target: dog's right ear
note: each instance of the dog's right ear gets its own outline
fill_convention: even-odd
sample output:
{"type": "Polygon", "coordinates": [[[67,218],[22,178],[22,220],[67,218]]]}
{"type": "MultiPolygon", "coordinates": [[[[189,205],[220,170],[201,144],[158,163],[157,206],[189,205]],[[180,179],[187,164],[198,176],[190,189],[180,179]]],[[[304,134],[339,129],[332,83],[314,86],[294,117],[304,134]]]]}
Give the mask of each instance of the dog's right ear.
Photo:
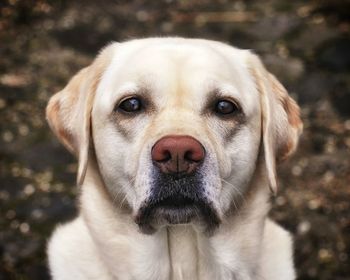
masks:
{"type": "Polygon", "coordinates": [[[277,190],[276,171],[276,164],[282,161],[291,155],[295,151],[303,126],[300,116],[300,109],[296,102],[289,96],[287,91],[274,76],[267,71],[258,57],[254,54],[250,54],[249,59],[250,71],[255,80],[256,86],[260,96],[260,100],[262,115],[262,134],[265,163],[270,189],[275,194],[277,190]]]}
{"type": "Polygon", "coordinates": [[[52,96],[46,108],[46,116],[49,124],[54,133],[67,149],[75,155],[78,159],[78,165],[77,184],[82,185],[86,173],[90,140],[90,128],[92,107],[97,87],[102,75],[112,58],[114,48],[113,45],[104,49],[91,65],[83,69],[74,76],[69,82],[64,89],[52,96]]]}

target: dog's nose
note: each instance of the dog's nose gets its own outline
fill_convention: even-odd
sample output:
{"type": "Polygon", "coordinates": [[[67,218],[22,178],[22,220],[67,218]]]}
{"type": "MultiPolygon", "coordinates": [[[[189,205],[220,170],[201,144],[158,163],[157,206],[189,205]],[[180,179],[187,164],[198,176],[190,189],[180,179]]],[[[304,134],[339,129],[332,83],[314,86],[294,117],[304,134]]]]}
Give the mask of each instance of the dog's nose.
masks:
{"type": "Polygon", "coordinates": [[[160,169],[164,173],[186,173],[188,174],[194,172],[205,157],[205,151],[201,143],[192,137],[188,136],[177,136],[166,136],[157,141],[153,147],[151,153],[152,159],[160,169]]]}

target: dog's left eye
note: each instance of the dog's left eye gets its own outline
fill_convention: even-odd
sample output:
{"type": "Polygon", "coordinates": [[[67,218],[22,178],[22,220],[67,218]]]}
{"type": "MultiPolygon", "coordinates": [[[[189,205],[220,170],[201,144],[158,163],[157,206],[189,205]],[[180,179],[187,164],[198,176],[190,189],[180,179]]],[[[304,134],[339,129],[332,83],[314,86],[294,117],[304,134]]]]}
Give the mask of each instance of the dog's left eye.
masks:
{"type": "Polygon", "coordinates": [[[218,100],[215,106],[215,112],[220,115],[225,115],[232,114],[238,111],[239,109],[239,107],[234,103],[230,101],[226,100],[218,100]]]}
{"type": "Polygon", "coordinates": [[[132,97],[123,101],[119,104],[118,109],[122,110],[122,111],[130,113],[131,112],[137,112],[141,110],[142,108],[142,103],[140,99],[136,97],[132,97]]]}

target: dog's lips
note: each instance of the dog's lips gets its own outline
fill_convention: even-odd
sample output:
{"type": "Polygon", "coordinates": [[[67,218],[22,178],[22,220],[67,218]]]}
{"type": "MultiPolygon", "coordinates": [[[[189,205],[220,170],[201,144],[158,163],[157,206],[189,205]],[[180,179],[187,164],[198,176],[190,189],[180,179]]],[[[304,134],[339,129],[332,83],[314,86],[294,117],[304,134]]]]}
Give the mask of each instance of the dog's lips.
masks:
{"type": "Polygon", "coordinates": [[[152,218],[156,217],[157,219],[161,218],[165,219],[168,223],[172,224],[185,223],[189,223],[197,210],[198,212],[200,207],[196,204],[198,203],[192,199],[179,195],[173,195],[175,196],[170,196],[160,200],[147,204],[143,209],[141,216],[151,217],[152,218]]]}
{"type": "Polygon", "coordinates": [[[192,218],[196,215],[199,210],[200,209],[196,206],[196,202],[191,199],[185,197],[179,196],[169,197],[155,204],[153,210],[155,215],[163,218],[170,224],[183,224],[191,222],[192,218]]]}
{"type": "Polygon", "coordinates": [[[220,218],[217,211],[212,202],[205,194],[203,187],[203,176],[199,169],[196,173],[186,174],[172,174],[162,173],[158,168],[154,168],[152,176],[153,180],[150,194],[143,202],[140,206],[135,217],[135,221],[143,233],[151,234],[163,226],[181,224],[192,224],[204,228],[206,232],[212,232],[220,223],[220,218]]]}
{"type": "Polygon", "coordinates": [[[196,200],[180,195],[173,195],[157,201],[153,201],[152,203],[146,203],[139,209],[138,214],[135,218],[135,221],[139,226],[143,233],[151,234],[154,233],[159,226],[164,225],[188,224],[195,220],[206,225],[206,231],[209,233],[213,231],[219,224],[220,220],[215,210],[211,206],[211,205],[201,200],[196,200]]]}
{"type": "Polygon", "coordinates": [[[156,203],[156,206],[160,207],[169,208],[181,208],[193,205],[195,204],[195,201],[189,198],[183,196],[177,195],[176,196],[168,197],[156,203]]]}

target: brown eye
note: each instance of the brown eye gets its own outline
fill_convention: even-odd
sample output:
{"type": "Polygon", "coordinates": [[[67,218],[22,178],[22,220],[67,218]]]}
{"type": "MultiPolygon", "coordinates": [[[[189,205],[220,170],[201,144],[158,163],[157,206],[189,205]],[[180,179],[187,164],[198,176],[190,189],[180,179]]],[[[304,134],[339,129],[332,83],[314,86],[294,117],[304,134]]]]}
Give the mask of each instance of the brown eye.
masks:
{"type": "Polygon", "coordinates": [[[142,103],[140,99],[136,97],[132,97],[123,101],[119,104],[118,109],[123,111],[126,112],[131,113],[140,111],[142,108],[142,103]]]}
{"type": "Polygon", "coordinates": [[[215,111],[217,114],[224,115],[232,114],[238,112],[239,109],[238,106],[234,103],[230,101],[226,100],[220,100],[216,103],[215,107],[215,111]]]}

